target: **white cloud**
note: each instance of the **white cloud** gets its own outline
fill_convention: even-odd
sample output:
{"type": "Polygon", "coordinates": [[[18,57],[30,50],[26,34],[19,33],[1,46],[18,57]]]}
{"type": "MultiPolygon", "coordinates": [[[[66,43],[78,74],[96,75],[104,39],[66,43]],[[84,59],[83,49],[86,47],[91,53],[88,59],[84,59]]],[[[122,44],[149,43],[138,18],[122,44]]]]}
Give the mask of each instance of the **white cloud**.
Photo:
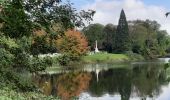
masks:
{"type": "Polygon", "coordinates": [[[141,0],[95,0],[95,2],[91,4],[85,5],[81,8],[84,9],[91,9],[96,10],[96,14],[95,14],[93,23],[99,23],[104,24],[104,25],[108,23],[112,23],[116,25],[117,25],[120,14],[121,9],[123,8],[124,9],[126,14],[127,20],[132,20],[141,19],[143,20],[148,19],[155,20],[163,26],[161,28],[168,31],[169,35],[170,33],[170,17],[168,18],[165,17],[165,13],[168,11],[165,7],[153,5],[147,5],[141,0]]]}

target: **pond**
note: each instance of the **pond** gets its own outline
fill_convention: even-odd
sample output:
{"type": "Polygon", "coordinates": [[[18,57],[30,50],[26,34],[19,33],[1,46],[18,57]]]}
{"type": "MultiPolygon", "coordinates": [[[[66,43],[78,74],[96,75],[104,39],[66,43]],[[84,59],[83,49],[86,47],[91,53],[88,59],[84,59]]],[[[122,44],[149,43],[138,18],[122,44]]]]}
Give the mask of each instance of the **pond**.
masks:
{"type": "Polygon", "coordinates": [[[44,74],[38,75],[34,77],[33,78],[34,81],[43,93],[47,95],[59,96],[63,100],[69,100],[73,98],[75,98],[79,100],[170,100],[170,96],[169,94],[170,88],[170,84],[168,80],[166,71],[163,66],[165,64],[161,61],[155,61],[151,62],[136,62],[129,64],[97,64],[81,65],[79,69],[71,70],[57,70],[59,69],[53,71],[53,74],[44,74]]]}

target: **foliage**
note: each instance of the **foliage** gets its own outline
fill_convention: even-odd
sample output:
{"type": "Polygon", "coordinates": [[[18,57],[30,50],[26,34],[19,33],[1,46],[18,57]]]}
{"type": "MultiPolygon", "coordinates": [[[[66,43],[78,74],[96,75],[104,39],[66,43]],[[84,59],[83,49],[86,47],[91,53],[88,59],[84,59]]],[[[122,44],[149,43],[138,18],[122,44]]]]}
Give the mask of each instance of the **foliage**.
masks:
{"type": "MultiPolygon", "coordinates": [[[[142,21],[144,20],[136,20],[132,21],[128,21],[129,27],[129,38],[132,49],[131,49],[133,53],[141,55],[145,57],[146,58],[151,59],[155,58],[159,56],[163,56],[170,51],[170,38],[168,34],[165,30],[160,30],[160,24],[155,21],[148,20],[142,21]]],[[[95,38],[97,37],[99,40],[98,46],[100,50],[103,50],[108,52],[113,53],[119,49],[117,48],[116,47],[115,41],[116,35],[115,29],[114,25],[110,24],[109,24],[104,27],[96,28],[94,28],[98,26],[98,24],[92,24],[82,30],[87,38],[89,44],[92,40],[93,42],[92,46],[91,44],[88,45],[92,48],[94,48],[95,38]],[[95,32],[96,34],[96,35],[94,34],[95,32]]],[[[119,36],[121,35],[119,34],[118,34],[119,36]]],[[[100,26],[102,26],[101,24],[100,26]]],[[[125,51],[124,53],[126,53],[125,51]]]]}
{"type": "Polygon", "coordinates": [[[87,72],[70,72],[72,73],[68,73],[60,76],[59,77],[57,80],[57,85],[56,89],[58,90],[58,95],[61,96],[63,100],[67,100],[72,98],[73,97],[80,95],[81,92],[87,89],[88,89],[88,87],[90,83],[91,78],[91,74],[87,72]]]}
{"type": "Polygon", "coordinates": [[[52,66],[52,58],[48,57],[43,58],[33,57],[32,57],[30,61],[29,71],[31,72],[44,71],[48,66],[52,66]]]}
{"type": "Polygon", "coordinates": [[[24,36],[30,36],[32,34],[32,30],[33,26],[30,20],[29,19],[28,15],[26,14],[23,8],[22,2],[21,1],[23,0],[13,0],[11,1],[6,1],[6,2],[2,4],[2,1],[0,1],[0,5],[2,5],[2,11],[0,13],[0,23],[3,23],[1,30],[4,34],[4,35],[8,36],[12,38],[20,38],[24,36]]]}
{"type": "Polygon", "coordinates": [[[64,54],[61,56],[59,56],[58,60],[59,64],[65,66],[69,64],[71,60],[70,56],[68,54],[64,54]]]}
{"type": "MultiPolygon", "coordinates": [[[[60,52],[67,55],[67,56],[71,56],[69,57],[71,61],[73,61],[78,60],[81,56],[86,55],[86,54],[88,50],[88,44],[84,35],[81,33],[77,31],[73,30],[70,30],[66,32],[65,35],[66,36],[63,36],[58,39],[57,38],[56,45],[57,47],[60,52]]],[[[66,56],[61,57],[64,59],[65,57],[66,56]]]]}
{"type": "Polygon", "coordinates": [[[136,20],[137,21],[132,21],[128,22],[131,23],[130,28],[129,26],[130,32],[130,37],[132,41],[132,51],[135,53],[141,54],[147,58],[155,58],[159,56],[162,56],[166,54],[166,50],[167,50],[170,44],[169,39],[168,33],[166,31],[162,30],[160,30],[160,24],[159,24],[155,21],[146,20],[146,21],[136,20]]]}
{"type": "Polygon", "coordinates": [[[46,40],[46,37],[44,36],[40,36],[42,37],[35,37],[34,40],[33,44],[31,46],[31,52],[33,55],[44,54],[48,53],[50,51],[49,48],[50,47],[46,40]]]}
{"type": "Polygon", "coordinates": [[[132,61],[140,61],[144,60],[144,57],[142,55],[135,53],[134,53],[131,51],[127,51],[126,54],[131,60],[132,61]]]}
{"type": "Polygon", "coordinates": [[[87,21],[87,22],[91,21],[93,16],[95,13],[95,11],[91,10],[85,11],[83,10],[79,12],[74,8],[73,8],[71,3],[70,2],[66,3],[65,4],[61,2],[61,0],[41,0],[26,0],[26,1],[22,3],[24,3],[24,9],[28,12],[31,21],[32,20],[36,25],[37,26],[43,28],[46,33],[46,38],[49,38],[49,48],[52,49],[53,49],[53,44],[54,46],[53,40],[55,40],[57,36],[63,34],[64,32],[65,31],[71,28],[71,29],[75,27],[80,27],[85,25],[83,21],[87,21]],[[57,23],[58,24],[59,30],[56,31],[53,26],[57,23]]]}
{"type": "Polygon", "coordinates": [[[87,38],[90,48],[93,49],[95,48],[95,42],[97,39],[98,43],[98,47],[101,48],[102,46],[102,42],[104,34],[103,32],[104,26],[100,24],[90,24],[89,26],[85,27],[82,31],[87,38]]]}
{"type": "MultiPolygon", "coordinates": [[[[18,48],[18,47],[20,45],[16,44],[15,40],[8,37],[6,37],[2,35],[0,35],[0,39],[1,49],[3,47],[7,49],[18,48]]],[[[2,34],[1,32],[0,34],[2,34]]]]}
{"type": "Polygon", "coordinates": [[[26,0],[27,1],[23,2],[24,4],[24,8],[29,14],[30,12],[30,18],[35,22],[40,25],[44,27],[47,32],[47,33],[53,30],[49,29],[53,27],[51,27],[52,24],[57,22],[57,23],[62,25],[64,29],[74,28],[72,27],[77,26],[79,26],[77,27],[84,25],[83,20],[89,21],[92,20],[93,14],[94,16],[95,11],[91,10],[88,10],[87,12],[83,10],[79,12],[74,8],[73,8],[71,3],[69,2],[68,2],[64,4],[63,5],[62,0],[50,0],[42,1],[30,0],[26,0]]]}
{"type": "MultiPolygon", "coordinates": [[[[25,81],[19,73],[24,73],[23,71],[34,73],[45,70],[46,67],[52,65],[52,58],[48,57],[43,58],[39,58],[34,56],[30,56],[31,50],[32,49],[33,54],[37,55],[42,52],[47,53],[50,51],[54,51],[52,47],[53,45],[53,40],[55,40],[58,35],[62,36],[64,31],[70,28],[79,27],[83,26],[85,19],[87,22],[91,21],[95,11],[91,10],[85,11],[84,10],[77,12],[75,8],[73,8],[71,3],[62,3],[61,0],[9,0],[3,1],[1,0],[0,3],[0,37],[0,60],[1,58],[0,65],[1,65],[0,70],[0,77],[1,83],[0,81],[1,86],[11,87],[11,89],[14,89],[26,91],[32,91],[36,88],[26,79],[25,81]],[[40,38],[34,37],[34,31],[40,29],[45,30],[45,37],[40,38]],[[58,30],[56,31],[55,27],[56,23],[59,26],[58,30]],[[45,51],[44,48],[49,48],[45,51]],[[34,42],[34,44],[31,43],[34,42]]],[[[76,44],[80,47],[77,55],[72,58],[82,55],[86,52],[84,48],[86,45],[86,41],[80,38],[84,38],[84,36],[78,36],[74,35],[78,41],[84,42],[84,44],[76,44]]],[[[13,99],[15,98],[10,98],[13,99]]]]}
{"type": "Polygon", "coordinates": [[[113,51],[114,46],[114,42],[115,40],[114,39],[116,31],[116,27],[112,24],[108,24],[104,27],[103,32],[104,33],[103,40],[103,46],[104,50],[110,53],[114,52],[113,51]]]}
{"type": "Polygon", "coordinates": [[[0,99],[3,100],[60,100],[60,98],[58,97],[48,96],[41,94],[43,93],[35,92],[27,92],[21,93],[23,92],[17,92],[13,90],[11,90],[11,89],[7,87],[3,87],[0,91],[0,99]]]}
{"type": "MultiPolygon", "coordinates": [[[[71,3],[70,2],[64,3],[61,2],[61,0],[48,0],[42,1],[38,0],[11,0],[6,2],[0,1],[1,8],[2,6],[2,10],[0,13],[0,24],[2,24],[1,31],[7,36],[18,39],[23,38],[21,37],[26,36],[28,37],[33,35],[33,31],[36,30],[42,29],[44,30],[46,34],[45,35],[42,39],[38,38],[35,39],[36,42],[38,42],[36,45],[35,43],[32,47],[33,54],[35,54],[43,52],[56,52],[56,48],[52,47],[54,46],[54,42],[53,42],[56,38],[57,36],[63,34],[65,30],[70,29],[68,28],[80,27],[84,26],[84,21],[91,22],[92,18],[95,13],[95,11],[91,10],[85,11],[83,10],[79,12],[74,8],[73,8],[71,3]],[[37,44],[48,39],[48,46],[47,43],[46,43],[45,47],[47,46],[48,50],[40,50],[45,48],[37,48],[35,47],[40,45],[37,44]],[[39,50],[35,51],[37,50],[35,49],[41,49],[39,50]]],[[[43,42],[44,44],[41,45],[45,45],[45,42],[43,42]]]]}
{"type": "Polygon", "coordinates": [[[131,43],[129,35],[128,22],[127,24],[126,17],[124,11],[125,10],[122,10],[120,16],[119,23],[117,27],[115,38],[115,51],[118,53],[123,53],[127,51],[130,51],[131,49],[131,43]]]}

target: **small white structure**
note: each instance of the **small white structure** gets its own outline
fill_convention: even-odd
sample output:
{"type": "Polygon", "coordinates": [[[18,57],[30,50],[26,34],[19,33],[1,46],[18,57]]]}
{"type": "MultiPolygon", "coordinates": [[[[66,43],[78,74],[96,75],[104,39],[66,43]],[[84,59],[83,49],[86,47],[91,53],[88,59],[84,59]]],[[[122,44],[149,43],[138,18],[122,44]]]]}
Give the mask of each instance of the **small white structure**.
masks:
{"type": "Polygon", "coordinates": [[[97,45],[97,39],[96,41],[95,52],[96,53],[100,52],[99,51],[97,45]]]}

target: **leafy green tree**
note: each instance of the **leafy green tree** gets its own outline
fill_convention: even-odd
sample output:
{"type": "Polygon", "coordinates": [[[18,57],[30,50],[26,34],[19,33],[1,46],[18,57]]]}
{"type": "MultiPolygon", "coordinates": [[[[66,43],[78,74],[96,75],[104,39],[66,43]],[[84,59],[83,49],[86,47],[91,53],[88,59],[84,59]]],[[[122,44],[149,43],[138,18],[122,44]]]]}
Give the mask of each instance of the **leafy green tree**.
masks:
{"type": "Polygon", "coordinates": [[[29,53],[30,53],[31,42],[32,42],[31,38],[29,38],[33,36],[33,31],[35,31],[39,29],[44,29],[46,32],[46,37],[51,39],[49,39],[49,41],[57,38],[54,36],[61,35],[56,33],[58,32],[62,34],[62,33],[69,28],[71,28],[83,26],[83,20],[90,21],[95,12],[91,10],[87,11],[82,11],[78,13],[72,6],[72,4],[68,3],[64,4],[59,0],[8,0],[4,1],[0,0],[0,52],[1,54],[0,59],[3,61],[0,61],[0,65],[2,65],[0,68],[0,80],[4,79],[4,80],[0,82],[0,84],[6,83],[4,84],[8,85],[8,84],[13,86],[10,86],[14,89],[18,88],[23,91],[32,90],[33,88],[28,86],[28,82],[23,83],[23,79],[18,75],[22,72],[25,71],[35,72],[45,70],[46,67],[50,65],[51,67],[51,61],[50,63],[49,58],[41,59],[34,57],[30,57],[29,53]],[[52,27],[55,23],[59,24],[61,30],[56,32],[54,28],[52,27]]]}
{"type": "Polygon", "coordinates": [[[23,8],[24,7],[21,1],[22,0],[14,0],[10,1],[6,1],[6,3],[4,3],[1,1],[0,0],[0,5],[2,5],[2,11],[0,13],[0,23],[3,23],[1,30],[4,34],[4,35],[8,36],[12,38],[20,38],[24,36],[30,36],[32,32],[32,24],[30,20],[29,21],[29,17],[25,12],[23,8]]]}
{"type": "Polygon", "coordinates": [[[50,39],[50,47],[52,47],[53,43],[52,41],[55,40],[58,35],[61,35],[58,33],[64,33],[67,29],[71,29],[75,27],[81,27],[85,25],[83,21],[87,21],[87,22],[91,21],[93,16],[95,12],[96,11],[91,10],[85,11],[83,10],[79,12],[74,8],[73,8],[71,3],[69,2],[65,4],[61,4],[62,2],[62,0],[25,0],[24,5],[25,9],[29,14],[32,21],[38,26],[42,28],[46,31],[47,35],[50,39]],[[53,27],[54,23],[55,25],[57,23],[61,27],[59,31],[57,33],[53,27]]]}
{"type": "Polygon", "coordinates": [[[101,48],[102,48],[102,43],[104,34],[103,33],[104,25],[100,24],[96,23],[98,24],[91,24],[83,29],[82,31],[85,35],[87,38],[89,45],[91,49],[94,49],[95,45],[95,42],[97,39],[98,43],[98,47],[101,48]]]}
{"type": "Polygon", "coordinates": [[[170,42],[169,37],[167,32],[163,30],[159,30],[157,33],[157,39],[159,47],[160,55],[165,55],[166,53],[166,51],[170,45],[170,42]]]}
{"type": "Polygon", "coordinates": [[[103,32],[104,36],[103,37],[103,46],[104,50],[110,53],[113,51],[114,43],[114,39],[116,31],[116,27],[112,24],[108,24],[104,27],[103,32]]]}
{"type": "Polygon", "coordinates": [[[135,53],[141,54],[143,50],[145,43],[145,41],[147,37],[147,28],[142,25],[143,21],[139,20],[135,20],[137,21],[130,21],[129,24],[129,32],[132,45],[132,51],[135,53]]]}
{"type": "Polygon", "coordinates": [[[120,15],[119,24],[118,24],[116,33],[115,38],[115,51],[118,53],[123,53],[127,51],[131,50],[131,43],[129,35],[128,22],[127,24],[126,17],[124,11],[125,10],[122,10],[120,15]]]}
{"type": "Polygon", "coordinates": [[[95,13],[95,11],[91,10],[85,11],[83,10],[79,12],[74,8],[73,8],[71,3],[69,2],[64,4],[61,0],[10,0],[5,2],[1,1],[0,2],[1,7],[2,5],[2,10],[0,16],[0,23],[3,23],[1,30],[5,35],[10,37],[13,38],[21,38],[24,36],[30,37],[29,36],[33,35],[33,30],[43,29],[46,33],[46,38],[50,38],[49,39],[50,48],[53,50],[49,50],[50,52],[54,50],[52,47],[54,43],[53,44],[53,40],[55,40],[57,36],[62,34],[62,36],[67,29],[71,29],[75,27],[81,27],[85,25],[84,20],[88,22],[92,20],[92,18],[95,13]],[[53,26],[57,23],[60,30],[56,31],[53,26]]]}
{"type": "Polygon", "coordinates": [[[134,21],[129,21],[129,28],[130,36],[132,44],[132,51],[135,53],[141,54],[145,56],[147,58],[154,58],[158,56],[162,56],[166,54],[166,51],[169,46],[169,36],[168,36],[166,31],[162,30],[160,30],[160,24],[155,21],[147,20],[143,21],[141,20],[138,20],[134,21]]]}

